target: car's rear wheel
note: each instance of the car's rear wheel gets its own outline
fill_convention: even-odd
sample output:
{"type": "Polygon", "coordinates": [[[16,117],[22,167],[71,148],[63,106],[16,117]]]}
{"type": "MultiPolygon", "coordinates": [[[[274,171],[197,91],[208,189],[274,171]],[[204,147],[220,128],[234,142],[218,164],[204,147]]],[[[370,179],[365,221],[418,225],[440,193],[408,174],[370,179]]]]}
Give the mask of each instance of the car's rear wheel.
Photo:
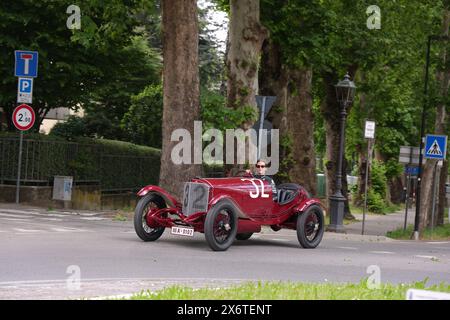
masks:
{"type": "Polygon", "coordinates": [[[324,217],[322,209],[318,205],[313,205],[304,212],[300,213],[297,219],[297,236],[300,243],[303,248],[314,248],[318,246],[322,239],[324,231],[324,217]]]}
{"type": "Polygon", "coordinates": [[[238,220],[236,210],[233,205],[227,202],[222,202],[217,204],[207,213],[205,221],[204,230],[206,240],[211,249],[215,251],[225,251],[230,247],[236,237],[238,220]]]}
{"type": "Polygon", "coordinates": [[[251,233],[241,233],[236,235],[236,239],[239,240],[247,240],[254,234],[250,232],[251,233]]]}
{"type": "Polygon", "coordinates": [[[150,193],[139,200],[135,210],[134,221],[134,226],[136,234],[144,241],[154,241],[158,239],[163,233],[165,229],[164,227],[149,226],[147,222],[147,216],[158,209],[165,208],[166,206],[164,199],[160,196],[154,193],[150,193]]]}

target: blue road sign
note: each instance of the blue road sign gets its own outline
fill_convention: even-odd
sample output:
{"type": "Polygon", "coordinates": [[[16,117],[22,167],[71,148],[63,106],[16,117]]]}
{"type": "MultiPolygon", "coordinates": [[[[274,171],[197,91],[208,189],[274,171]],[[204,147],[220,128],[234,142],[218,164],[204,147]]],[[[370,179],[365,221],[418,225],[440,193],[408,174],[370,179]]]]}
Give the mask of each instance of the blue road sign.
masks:
{"type": "Polygon", "coordinates": [[[419,168],[416,166],[405,166],[405,174],[416,175],[418,175],[419,168]]]}
{"type": "Polygon", "coordinates": [[[38,69],[38,52],[34,51],[29,51],[15,50],[15,77],[37,77],[38,69]]]}
{"type": "Polygon", "coordinates": [[[18,85],[17,102],[20,103],[32,103],[33,83],[33,78],[25,78],[19,77],[18,80],[18,85]]]}
{"type": "Polygon", "coordinates": [[[447,136],[441,135],[426,135],[425,148],[425,155],[424,153],[425,158],[442,160],[445,159],[447,147],[447,136]]]}
{"type": "Polygon", "coordinates": [[[19,93],[31,94],[32,93],[33,79],[34,78],[19,78],[19,80],[18,89],[19,93]]]}

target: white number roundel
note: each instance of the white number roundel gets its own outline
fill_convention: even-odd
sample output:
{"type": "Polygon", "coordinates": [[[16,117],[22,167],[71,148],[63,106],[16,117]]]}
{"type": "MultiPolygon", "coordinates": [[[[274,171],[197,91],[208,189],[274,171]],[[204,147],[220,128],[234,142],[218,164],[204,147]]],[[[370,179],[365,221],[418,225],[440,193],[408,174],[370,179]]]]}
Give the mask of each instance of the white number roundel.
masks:
{"type": "Polygon", "coordinates": [[[29,130],[34,124],[35,120],[35,115],[34,110],[29,106],[24,104],[19,106],[14,110],[12,119],[14,124],[17,129],[25,131],[25,130],[29,130]]]}

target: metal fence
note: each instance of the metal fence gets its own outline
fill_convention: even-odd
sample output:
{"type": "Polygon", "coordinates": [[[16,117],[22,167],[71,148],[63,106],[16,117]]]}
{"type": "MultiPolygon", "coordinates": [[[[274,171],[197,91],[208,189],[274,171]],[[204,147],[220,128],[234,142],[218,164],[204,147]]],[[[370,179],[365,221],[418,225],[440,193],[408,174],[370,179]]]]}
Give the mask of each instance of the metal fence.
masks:
{"type": "MultiPolygon", "coordinates": [[[[146,184],[154,184],[158,182],[160,159],[159,154],[149,155],[118,154],[111,154],[112,149],[101,145],[76,143],[63,141],[24,139],[22,153],[21,183],[27,185],[53,185],[53,176],[58,175],[74,176],[74,184],[99,184],[102,191],[134,190],[146,184]]],[[[0,184],[14,184],[17,178],[17,171],[19,148],[18,138],[6,138],[0,138],[0,184]]]]}

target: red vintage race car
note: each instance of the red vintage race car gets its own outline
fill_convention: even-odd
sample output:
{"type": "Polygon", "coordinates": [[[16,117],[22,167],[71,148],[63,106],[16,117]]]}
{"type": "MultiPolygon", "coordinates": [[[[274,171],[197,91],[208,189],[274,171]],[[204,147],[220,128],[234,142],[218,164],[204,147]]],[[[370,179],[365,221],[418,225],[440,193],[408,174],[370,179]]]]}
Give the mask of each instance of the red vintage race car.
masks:
{"type": "Polygon", "coordinates": [[[137,234],[143,241],[155,241],[161,236],[166,228],[171,228],[172,234],[191,236],[196,232],[204,233],[208,245],[215,251],[223,251],[228,249],[235,239],[240,240],[248,240],[253,233],[260,232],[263,225],[271,227],[275,232],[283,228],[296,230],[298,239],[302,248],[314,248],[318,246],[322,239],[324,231],[324,219],[323,208],[319,200],[311,197],[307,191],[300,185],[289,183],[278,185],[274,191],[268,181],[245,175],[247,176],[223,178],[195,178],[185,184],[183,202],[179,202],[165,190],[157,186],[150,185],[143,188],[137,193],[141,197],[135,209],[134,226],[137,234]]]}

